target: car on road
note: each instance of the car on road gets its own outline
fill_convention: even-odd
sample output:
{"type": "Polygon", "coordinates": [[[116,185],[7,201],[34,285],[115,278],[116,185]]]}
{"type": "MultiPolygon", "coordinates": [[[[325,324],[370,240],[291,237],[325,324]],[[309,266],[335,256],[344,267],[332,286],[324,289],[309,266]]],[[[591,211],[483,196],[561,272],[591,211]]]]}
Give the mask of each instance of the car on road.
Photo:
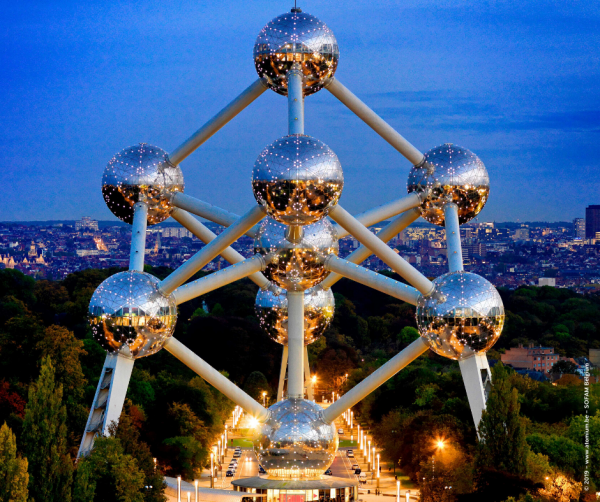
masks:
{"type": "Polygon", "coordinates": [[[353,464],[352,467],[353,470],[359,469],[361,467],[357,464],[353,464]]]}
{"type": "Polygon", "coordinates": [[[264,468],[259,464],[258,468],[259,472],[259,474],[266,474],[266,472],[264,468]]]}
{"type": "Polygon", "coordinates": [[[338,434],[342,435],[343,433],[343,429],[341,428],[339,429],[338,430],[338,434]]]}
{"type": "Polygon", "coordinates": [[[235,471],[229,470],[226,473],[226,477],[233,477],[235,473],[233,472],[235,471]]]}
{"type": "Polygon", "coordinates": [[[331,470],[332,469],[327,469],[324,474],[327,475],[332,476],[333,474],[331,470]]]}
{"type": "Polygon", "coordinates": [[[352,458],[354,458],[354,454],[352,449],[348,449],[347,452],[347,457],[352,458]]]}
{"type": "Polygon", "coordinates": [[[367,483],[367,477],[366,473],[359,473],[358,478],[360,483],[365,484],[367,483]]]}
{"type": "Polygon", "coordinates": [[[236,451],[233,456],[234,458],[238,458],[241,457],[242,454],[241,451],[236,451]]]}

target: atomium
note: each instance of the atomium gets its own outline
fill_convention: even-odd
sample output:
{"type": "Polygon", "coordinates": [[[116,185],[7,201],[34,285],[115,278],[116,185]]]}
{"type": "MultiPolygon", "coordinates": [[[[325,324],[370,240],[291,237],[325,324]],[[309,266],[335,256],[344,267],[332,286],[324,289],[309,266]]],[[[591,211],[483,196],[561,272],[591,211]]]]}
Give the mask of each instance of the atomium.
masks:
{"type": "Polygon", "coordinates": [[[338,203],[343,187],[343,174],[341,165],[335,153],[321,141],[305,135],[289,135],[276,141],[264,149],[255,162],[252,182],[254,195],[259,204],[264,205],[269,215],[275,220],[288,225],[305,225],[317,222],[325,217],[330,209],[338,203]]]}
{"type": "Polygon", "coordinates": [[[307,95],[313,94],[328,84],[336,70],[339,57],[339,48],[333,32],[321,21],[312,15],[293,9],[291,13],[286,13],[277,17],[271,21],[262,29],[257,38],[254,47],[254,58],[256,70],[259,76],[265,80],[269,87],[279,94],[287,95],[287,73],[295,63],[300,66],[304,79],[303,92],[307,95]]]}
{"type": "Polygon", "coordinates": [[[303,291],[313,287],[324,280],[329,273],[325,268],[322,257],[331,254],[338,254],[339,246],[333,226],[325,219],[311,225],[304,226],[304,232],[300,243],[292,243],[286,239],[286,226],[267,217],[261,224],[255,240],[254,251],[263,255],[272,254],[273,256],[263,273],[271,281],[276,285],[289,291],[303,291]]]}
{"type": "Polygon", "coordinates": [[[115,155],[110,161],[105,169],[102,182],[102,191],[106,204],[113,214],[123,221],[131,224],[133,221],[134,205],[139,202],[145,202],[148,206],[148,224],[152,225],[166,220],[170,215],[173,209],[170,202],[170,197],[176,192],[183,192],[184,188],[183,176],[179,166],[172,165],[166,152],[157,147],[142,143],[127,148],[115,155]]]}
{"type": "Polygon", "coordinates": [[[429,150],[424,156],[424,162],[412,168],[408,178],[408,193],[415,192],[419,193],[429,189],[429,195],[422,204],[422,217],[429,222],[441,226],[445,225],[444,208],[445,204],[451,202],[457,205],[460,225],[468,222],[477,216],[483,208],[489,196],[490,185],[487,171],[483,163],[475,154],[464,148],[449,143],[429,150]]]}
{"type": "MultiPolygon", "coordinates": [[[[261,326],[272,340],[283,345],[287,345],[288,341],[287,325],[288,321],[288,303],[286,290],[275,287],[271,287],[267,289],[259,289],[255,304],[255,311],[261,326]]],[[[307,346],[321,337],[333,318],[335,305],[334,296],[331,289],[325,290],[318,285],[304,291],[304,342],[307,346]]]]}
{"type": "Polygon", "coordinates": [[[271,477],[289,478],[294,477],[312,478],[319,477],[333,463],[338,447],[338,437],[336,428],[334,424],[325,422],[323,418],[323,410],[319,404],[303,399],[290,398],[272,405],[269,409],[269,417],[258,429],[254,443],[254,450],[259,462],[271,477]]]}
{"type": "Polygon", "coordinates": [[[160,280],[149,274],[135,271],[119,272],[108,278],[96,289],[89,304],[88,317],[95,339],[109,352],[114,353],[123,349],[136,359],[158,352],[174,331],[177,317],[177,310],[174,300],[161,294],[156,287],[160,280]]]}
{"type": "Polygon", "coordinates": [[[501,334],[505,317],[503,304],[500,296],[495,287],[480,275],[461,271],[448,273],[437,278],[433,282],[436,288],[436,294],[420,297],[417,306],[417,323],[420,334],[425,339],[432,350],[438,354],[452,359],[461,360],[478,353],[486,352],[495,344],[501,334]]]}

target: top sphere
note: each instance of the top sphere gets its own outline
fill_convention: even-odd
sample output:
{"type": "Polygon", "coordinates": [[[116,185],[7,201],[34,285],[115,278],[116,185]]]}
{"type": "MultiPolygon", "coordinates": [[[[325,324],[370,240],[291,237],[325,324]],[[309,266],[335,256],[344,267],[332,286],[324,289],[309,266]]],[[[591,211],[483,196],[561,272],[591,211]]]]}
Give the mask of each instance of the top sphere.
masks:
{"type": "Polygon", "coordinates": [[[325,422],[321,406],[311,401],[300,399],[290,398],[276,403],[269,408],[269,418],[261,425],[254,442],[254,448],[258,461],[271,477],[286,478],[318,478],[334,461],[338,446],[338,437],[335,424],[325,422]]]}
{"type": "Polygon", "coordinates": [[[105,202],[114,215],[129,224],[133,223],[134,205],[139,202],[144,202],[148,204],[148,217],[146,222],[150,225],[159,223],[167,219],[173,209],[170,202],[170,196],[175,192],[183,192],[184,188],[183,175],[179,166],[175,166],[169,161],[168,154],[163,150],[157,147],[141,143],[138,145],[129,147],[116,154],[110,161],[104,171],[102,186],[102,190],[105,202]]]}
{"type": "Polygon", "coordinates": [[[464,148],[448,143],[432,149],[425,154],[424,162],[412,168],[408,178],[408,192],[422,192],[429,188],[430,195],[421,205],[422,217],[431,223],[442,226],[445,224],[444,207],[446,203],[451,202],[458,206],[459,224],[463,224],[475,218],[483,208],[488,198],[490,189],[489,177],[485,166],[478,156],[464,148]]]}
{"type": "Polygon", "coordinates": [[[322,22],[316,17],[293,9],[292,12],[283,14],[270,21],[260,32],[254,46],[254,58],[256,70],[259,76],[265,80],[271,89],[280,94],[287,95],[287,73],[294,63],[298,63],[304,76],[304,83],[303,88],[305,96],[317,92],[329,83],[336,70],[339,57],[339,49],[333,32],[322,22]]]}
{"type": "Polygon", "coordinates": [[[493,346],[501,335],[505,317],[502,299],[494,286],[480,275],[461,271],[444,274],[433,281],[437,294],[419,297],[416,314],[419,331],[432,350],[442,356],[457,360],[465,359],[477,353],[485,352],[493,346]]]}
{"type": "Polygon", "coordinates": [[[174,333],[177,315],[177,308],[172,296],[164,296],[158,289],[159,279],[147,273],[135,271],[127,271],[115,274],[100,284],[94,293],[89,305],[88,316],[94,336],[107,351],[113,353],[126,349],[135,359],[157,353],[174,333]]]}
{"type": "Polygon", "coordinates": [[[343,171],[337,155],[325,144],[319,140],[306,135],[290,135],[277,140],[262,151],[255,163],[253,173],[253,192],[258,203],[264,205],[268,213],[274,220],[287,225],[306,225],[314,223],[325,217],[338,202],[343,188],[343,171]]]}

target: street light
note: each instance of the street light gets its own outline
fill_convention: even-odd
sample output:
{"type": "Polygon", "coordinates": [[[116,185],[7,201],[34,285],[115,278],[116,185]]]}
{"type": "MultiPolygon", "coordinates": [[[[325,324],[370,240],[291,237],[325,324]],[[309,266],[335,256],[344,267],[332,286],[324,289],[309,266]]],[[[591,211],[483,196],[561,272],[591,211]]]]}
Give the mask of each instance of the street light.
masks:
{"type": "Polygon", "coordinates": [[[400,502],[400,480],[397,480],[397,502],[400,502]]]}
{"type": "Polygon", "coordinates": [[[407,490],[406,495],[406,502],[410,502],[410,490],[407,490]]]}
{"type": "Polygon", "coordinates": [[[211,464],[210,477],[211,480],[210,485],[211,488],[214,488],[214,452],[211,452],[210,455],[211,464]]]}
{"type": "Polygon", "coordinates": [[[263,406],[266,406],[266,394],[267,394],[264,390],[262,394],[263,398],[263,406]]]}
{"type": "Polygon", "coordinates": [[[195,480],[195,502],[198,502],[198,498],[199,494],[198,489],[198,480],[195,480]]]}
{"type": "Polygon", "coordinates": [[[177,479],[177,502],[181,502],[181,476],[178,476],[177,479]]]}

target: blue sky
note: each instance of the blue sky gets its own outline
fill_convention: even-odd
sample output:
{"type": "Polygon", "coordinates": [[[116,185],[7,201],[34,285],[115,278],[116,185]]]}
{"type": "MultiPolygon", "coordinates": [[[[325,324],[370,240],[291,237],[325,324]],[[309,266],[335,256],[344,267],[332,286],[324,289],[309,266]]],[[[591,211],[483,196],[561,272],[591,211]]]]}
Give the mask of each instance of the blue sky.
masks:
{"type": "MultiPolygon", "coordinates": [[[[597,150],[600,146],[600,4],[594,1],[578,2],[530,0],[514,1],[300,1],[303,10],[319,17],[334,31],[342,53],[336,77],[422,151],[448,141],[475,151],[488,167],[492,184],[490,200],[479,218],[485,221],[567,220],[583,216],[586,204],[600,204],[600,167],[597,150]]],[[[101,173],[113,154],[134,143],[147,142],[171,151],[256,78],[252,57],[253,42],[263,25],[292,6],[293,1],[163,1],[115,2],[106,0],[4,2],[0,49],[4,70],[0,75],[0,148],[3,167],[1,175],[0,220],[76,219],[86,214],[104,220],[113,219],[101,196],[101,173]]],[[[286,133],[287,101],[270,90],[183,163],[187,193],[242,214],[254,202],[250,182],[253,163],[263,147],[286,133]]],[[[339,156],[346,176],[341,203],[354,213],[404,195],[410,164],[324,90],[306,99],[306,132],[326,142],[339,156]]]]}

